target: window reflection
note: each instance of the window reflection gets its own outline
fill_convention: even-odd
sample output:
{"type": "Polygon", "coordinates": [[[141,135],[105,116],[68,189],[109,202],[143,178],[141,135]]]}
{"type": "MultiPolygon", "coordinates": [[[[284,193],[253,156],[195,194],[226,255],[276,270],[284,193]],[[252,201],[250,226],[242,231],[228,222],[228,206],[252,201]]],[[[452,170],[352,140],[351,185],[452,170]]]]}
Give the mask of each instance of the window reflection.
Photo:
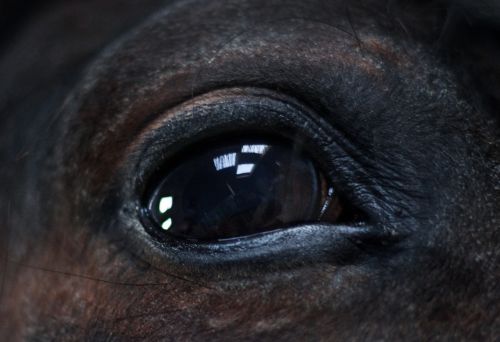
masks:
{"type": "Polygon", "coordinates": [[[255,164],[239,164],[237,168],[236,174],[239,175],[250,175],[255,167],[255,164]]]}
{"type": "Polygon", "coordinates": [[[213,161],[215,167],[217,171],[231,167],[235,166],[236,164],[236,153],[227,153],[229,154],[224,154],[214,158],[213,161]]]}
{"type": "MultiPolygon", "coordinates": [[[[158,209],[160,213],[160,214],[164,214],[173,207],[173,197],[171,196],[166,196],[161,198],[158,205],[158,209]]],[[[162,229],[167,230],[171,227],[173,223],[171,218],[167,218],[161,225],[162,229]]]]}
{"type": "Polygon", "coordinates": [[[250,175],[253,171],[256,165],[255,163],[245,163],[237,164],[237,160],[239,160],[239,154],[257,154],[262,156],[269,150],[269,145],[261,144],[253,144],[249,145],[241,145],[241,152],[237,153],[227,153],[217,156],[213,158],[213,162],[216,169],[218,171],[233,167],[236,167],[236,175],[250,175]]]}
{"type": "Polygon", "coordinates": [[[169,218],[163,222],[162,227],[163,230],[169,230],[171,227],[173,223],[171,218],[169,218]]]}
{"type": "Polygon", "coordinates": [[[159,203],[159,212],[162,214],[166,212],[168,210],[172,208],[173,204],[173,197],[171,196],[165,196],[167,197],[162,197],[159,203]]]}
{"type": "Polygon", "coordinates": [[[243,153],[252,153],[264,155],[267,151],[269,148],[269,146],[268,145],[258,144],[259,145],[256,144],[252,145],[243,145],[241,151],[243,153]]]}

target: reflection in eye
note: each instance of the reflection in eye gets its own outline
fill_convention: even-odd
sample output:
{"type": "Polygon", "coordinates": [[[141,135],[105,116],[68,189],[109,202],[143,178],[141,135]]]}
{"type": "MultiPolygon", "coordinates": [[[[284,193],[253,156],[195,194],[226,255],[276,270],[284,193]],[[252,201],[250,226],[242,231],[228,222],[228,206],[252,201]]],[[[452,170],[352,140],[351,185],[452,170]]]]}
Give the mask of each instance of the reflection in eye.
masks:
{"type": "Polygon", "coordinates": [[[204,149],[188,158],[183,158],[160,175],[159,181],[153,188],[146,202],[147,212],[157,234],[183,239],[201,241],[213,241],[246,236],[282,228],[299,223],[324,221],[336,223],[348,218],[339,198],[325,177],[305,154],[296,151],[291,144],[260,139],[234,142],[204,149]]]}

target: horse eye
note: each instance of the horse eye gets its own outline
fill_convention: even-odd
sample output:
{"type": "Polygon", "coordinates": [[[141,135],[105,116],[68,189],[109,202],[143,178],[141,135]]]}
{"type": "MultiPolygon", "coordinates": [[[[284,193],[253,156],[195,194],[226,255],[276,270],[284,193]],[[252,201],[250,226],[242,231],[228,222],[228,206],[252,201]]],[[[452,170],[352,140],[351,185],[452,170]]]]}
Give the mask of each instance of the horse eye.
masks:
{"type": "Polygon", "coordinates": [[[324,175],[306,154],[296,149],[293,144],[282,141],[273,141],[266,139],[241,140],[228,143],[198,148],[186,158],[178,158],[160,173],[146,199],[143,207],[150,224],[149,231],[157,236],[204,242],[222,240],[247,236],[283,228],[294,224],[324,221],[337,223],[350,218],[335,190],[324,175]]]}

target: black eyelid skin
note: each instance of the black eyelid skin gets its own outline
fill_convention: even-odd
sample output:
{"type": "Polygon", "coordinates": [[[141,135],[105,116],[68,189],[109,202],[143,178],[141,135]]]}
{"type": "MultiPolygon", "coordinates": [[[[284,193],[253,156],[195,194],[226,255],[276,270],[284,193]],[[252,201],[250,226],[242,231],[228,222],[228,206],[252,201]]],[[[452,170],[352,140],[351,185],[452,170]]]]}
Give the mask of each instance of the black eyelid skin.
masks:
{"type": "Polygon", "coordinates": [[[279,93],[265,89],[247,88],[233,88],[214,91],[193,99],[166,112],[150,125],[133,145],[134,150],[129,152],[131,167],[123,171],[121,193],[121,220],[127,228],[124,232],[128,240],[148,258],[163,258],[158,264],[166,268],[183,264],[202,271],[207,264],[232,264],[241,266],[246,263],[265,263],[270,270],[278,265],[287,265],[317,262],[324,258],[342,263],[354,256],[364,255],[359,247],[365,239],[372,241],[396,241],[401,238],[392,227],[378,226],[371,218],[371,212],[377,212],[377,203],[363,187],[352,187],[356,172],[363,172],[361,168],[342,147],[350,147],[341,134],[328,124],[317,114],[294,99],[279,93]],[[223,133],[244,134],[249,132],[286,138],[296,142],[315,159],[325,174],[334,182],[333,186],[368,216],[368,220],[361,225],[352,227],[323,224],[304,225],[226,242],[215,242],[202,245],[170,239],[162,241],[151,238],[144,227],[149,224],[141,213],[141,205],[151,176],[160,169],[167,160],[189,146],[223,133]]]}
{"type": "Polygon", "coordinates": [[[258,272],[271,271],[284,265],[288,268],[309,264],[322,263],[331,263],[339,265],[358,264],[370,257],[382,257],[381,247],[392,254],[398,251],[397,244],[400,240],[399,236],[392,235],[370,226],[347,226],[323,224],[299,225],[298,226],[228,241],[221,243],[197,244],[188,243],[174,239],[164,242],[159,242],[146,238],[146,245],[151,251],[156,251],[164,257],[165,269],[181,265],[188,266],[190,270],[204,273],[205,267],[230,267],[237,275],[239,267],[251,272],[251,265],[259,265],[258,272]]]}

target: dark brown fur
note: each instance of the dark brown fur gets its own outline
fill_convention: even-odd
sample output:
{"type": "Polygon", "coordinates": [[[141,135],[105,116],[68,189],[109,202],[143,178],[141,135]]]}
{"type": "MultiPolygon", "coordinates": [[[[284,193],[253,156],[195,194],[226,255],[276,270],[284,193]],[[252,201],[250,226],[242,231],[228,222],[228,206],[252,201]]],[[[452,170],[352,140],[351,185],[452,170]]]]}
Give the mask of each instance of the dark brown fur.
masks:
{"type": "MultiPolygon", "coordinates": [[[[500,69],[500,7],[492,1],[274,1],[109,1],[56,1],[12,11],[28,19],[11,18],[2,25],[0,63],[0,151],[1,283],[0,338],[7,340],[124,340],[137,338],[152,340],[495,340],[500,337],[499,238],[500,206],[500,69]],[[347,175],[340,182],[355,193],[374,223],[369,232],[343,229],[325,234],[320,225],[303,226],[273,240],[260,240],[258,248],[248,245],[189,248],[160,245],[144,233],[137,213],[137,191],[147,179],[150,160],[177,147],[209,127],[277,127],[277,114],[264,119],[255,115],[253,98],[278,99],[318,114],[325,132],[309,132],[318,139],[330,138],[325,158],[347,175]],[[198,121],[187,120],[196,107],[198,121]]],[[[293,110],[275,110],[291,118],[293,110]]],[[[287,125],[302,125],[298,118],[287,125]]]]}

